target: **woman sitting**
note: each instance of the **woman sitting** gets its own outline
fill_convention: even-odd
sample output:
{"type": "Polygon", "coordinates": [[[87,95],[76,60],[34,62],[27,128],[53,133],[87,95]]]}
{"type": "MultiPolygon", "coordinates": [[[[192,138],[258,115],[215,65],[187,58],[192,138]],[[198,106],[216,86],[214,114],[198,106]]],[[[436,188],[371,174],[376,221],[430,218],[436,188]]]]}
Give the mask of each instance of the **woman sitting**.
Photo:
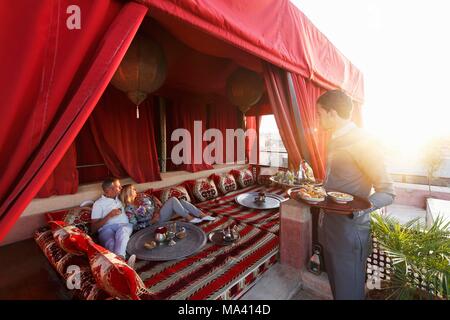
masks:
{"type": "Polygon", "coordinates": [[[213,221],[215,218],[202,212],[202,211],[190,203],[184,200],[180,200],[174,197],[169,199],[162,205],[158,198],[151,196],[144,196],[137,201],[137,192],[133,184],[123,185],[120,197],[120,199],[124,205],[129,221],[133,226],[134,231],[140,230],[147,227],[152,224],[156,223],[160,223],[168,221],[176,214],[187,219],[190,222],[195,224],[205,220],[208,221],[213,221]]]}

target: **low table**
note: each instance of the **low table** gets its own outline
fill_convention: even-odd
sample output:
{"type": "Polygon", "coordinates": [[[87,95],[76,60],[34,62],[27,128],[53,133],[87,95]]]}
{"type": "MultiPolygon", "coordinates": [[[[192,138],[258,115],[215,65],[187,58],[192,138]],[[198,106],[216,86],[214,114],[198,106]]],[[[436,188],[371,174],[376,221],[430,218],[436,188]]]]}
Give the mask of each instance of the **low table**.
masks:
{"type": "Polygon", "coordinates": [[[278,194],[272,193],[265,193],[265,201],[261,202],[254,201],[259,195],[259,192],[250,192],[244,193],[239,195],[235,197],[235,201],[239,204],[245,207],[253,209],[259,209],[263,210],[279,208],[281,203],[286,199],[278,194]]]}
{"type": "Polygon", "coordinates": [[[207,240],[205,232],[200,228],[191,223],[178,221],[176,223],[178,232],[183,226],[186,230],[187,236],[182,239],[174,239],[177,243],[173,246],[169,246],[166,241],[151,249],[146,249],[143,245],[147,242],[154,241],[155,230],[161,226],[166,226],[171,223],[175,223],[171,221],[164,223],[156,224],[137,232],[131,237],[127,246],[127,251],[130,255],[135,254],[138,259],[150,261],[164,261],[181,259],[191,255],[197,252],[206,244],[207,240]]]}

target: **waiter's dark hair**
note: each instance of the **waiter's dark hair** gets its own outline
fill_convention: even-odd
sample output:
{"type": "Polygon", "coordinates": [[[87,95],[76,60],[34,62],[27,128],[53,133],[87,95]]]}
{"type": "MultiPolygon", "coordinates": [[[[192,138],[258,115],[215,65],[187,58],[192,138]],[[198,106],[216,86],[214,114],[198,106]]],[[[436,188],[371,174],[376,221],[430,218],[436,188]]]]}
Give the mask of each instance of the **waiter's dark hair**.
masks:
{"type": "Polygon", "coordinates": [[[335,110],[340,117],[345,119],[349,119],[353,108],[353,104],[351,98],[347,94],[340,90],[330,90],[321,95],[317,100],[317,104],[320,104],[322,108],[324,108],[327,112],[331,110],[335,110]]]}
{"type": "Polygon", "coordinates": [[[108,189],[112,187],[113,183],[118,180],[117,178],[109,177],[105,179],[102,183],[102,187],[103,191],[107,191],[108,189]]]}

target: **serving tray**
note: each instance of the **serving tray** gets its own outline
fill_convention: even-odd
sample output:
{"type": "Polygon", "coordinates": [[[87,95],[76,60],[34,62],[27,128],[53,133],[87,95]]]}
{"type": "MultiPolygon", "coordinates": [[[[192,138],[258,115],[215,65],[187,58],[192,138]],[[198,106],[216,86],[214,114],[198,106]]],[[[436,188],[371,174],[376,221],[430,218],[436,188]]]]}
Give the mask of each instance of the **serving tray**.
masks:
{"type": "Polygon", "coordinates": [[[220,229],[210,232],[208,235],[208,240],[217,245],[225,246],[227,245],[231,245],[238,241],[240,239],[240,235],[238,232],[234,233],[235,238],[232,240],[225,240],[223,236],[224,235],[223,233],[224,229],[220,229]]]}
{"type": "Polygon", "coordinates": [[[366,199],[353,195],[353,200],[346,203],[345,204],[337,203],[329,196],[326,196],[324,201],[312,204],[305,200],[299,196],[298,192],[301,187],[295,187],[288,190],[287,193],[289,196],[291,198],[301,202],[309,206],[317,207],[326,210],[325,213],[346,215],[350,215],[354,212],[368,209],[372,206],[370,202],[366,199]]]}
{"type": "Polygon", "coordinates": [[[281,202],[285,200],[285,198],[279,195],[272,193],[265,193],[265,202],[256,202],[255,200],[258,196],[260,192],[250,192],[248,193],[244,193],[240,195],[236,196],[235,201],[239,204],[246,207],[256,209],[271,209],[278,208],[281,202]]]}
{"type": "Polygon", "coordinates": [[[200,228],[190,223],[186,222],[176,221],[177,233],[183,226],[186,231],[186,236],[182,239],[175,238],[176,244],[172,246],[170,246],[165,242],[152,249],[147,249],[143,246],[146,242],[153,241],[156,228],[167,225],[174,222],[170,221],[165,223],[156,224],[135,233],[130,239],[127,246],[127,251],[130,255],[135,254],[138,259],[152,261],[163,261],[180,259],[191,255],[197,252],[206,244],[207,240],[205,232],[200,228]]]}

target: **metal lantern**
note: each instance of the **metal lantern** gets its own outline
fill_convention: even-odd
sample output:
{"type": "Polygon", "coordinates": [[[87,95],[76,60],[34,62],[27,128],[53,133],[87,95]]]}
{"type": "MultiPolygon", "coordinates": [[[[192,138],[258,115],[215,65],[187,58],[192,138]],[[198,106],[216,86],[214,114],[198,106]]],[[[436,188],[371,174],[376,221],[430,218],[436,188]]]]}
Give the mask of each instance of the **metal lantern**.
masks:
{"type": "Polygon", "coordinates": [[[260,75],[252,71],[243,68],[239,68],[228,78],[226,87],[228,99],[235,105],[244,113],[249,110],[251,106],[255,105],[261,98],[263,94],[264,86],[263,80],[260,75]]]}
{"type": "Polygon", "coordinates": [[[139,105],[146,99],[148,95],[161,87],[167,75],[167,65],[163,50],[159,45],[150,39],[138,34],[134,39],[114,75],[110,83],[118,89],[126,93],[128,97],[137,107],[137,118],[139,118],[139,105]]]}

